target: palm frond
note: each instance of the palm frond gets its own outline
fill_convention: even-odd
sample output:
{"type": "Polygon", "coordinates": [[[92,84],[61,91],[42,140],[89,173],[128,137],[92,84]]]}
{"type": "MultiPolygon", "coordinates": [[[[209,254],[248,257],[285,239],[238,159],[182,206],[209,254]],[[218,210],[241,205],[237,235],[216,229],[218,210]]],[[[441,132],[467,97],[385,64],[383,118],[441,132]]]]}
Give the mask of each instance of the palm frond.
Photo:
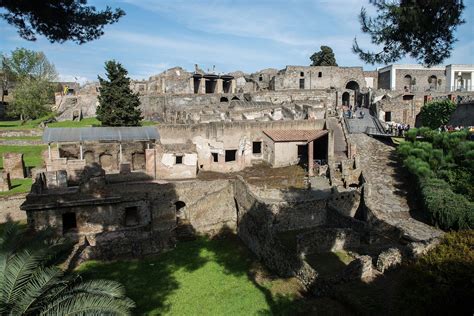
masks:
{"type": "Polygon", "coordinates": [[[41,311],[40,315],[101,315],[105,314],[120,315],[130,315],[132,308],[136,305],[128,298],[117,299],[112,297],[86,293],[81,293],[70,297],[65,300],[60,300],[50,303],[45,309],[41,311]]]}
{"type": "Polygon", "coordinates": [[[12,311],[13,314],[28,314],[36,310],[41,308],[44,301],[41,299],[47,295],[50,289],[61,284],[61,277],[63,273],[59,268],[52,266],[54,267],[41,267],[36,270],[34,274],[32,274],[30,280],[25,286],[22,292],[22,298],[16,302],[12,311]]]}
{"type": "Polygon", "coordinates": [[[22,292],[24,287],[29,281],[41,262],[41,258],[25,250],[18,253],[16,253],[8,257],[5,271],[4,269],[3,284],[3,288],[0,290],[2,293],[1,297],[4,304],[10,304],[21,299],[22,292]]]}

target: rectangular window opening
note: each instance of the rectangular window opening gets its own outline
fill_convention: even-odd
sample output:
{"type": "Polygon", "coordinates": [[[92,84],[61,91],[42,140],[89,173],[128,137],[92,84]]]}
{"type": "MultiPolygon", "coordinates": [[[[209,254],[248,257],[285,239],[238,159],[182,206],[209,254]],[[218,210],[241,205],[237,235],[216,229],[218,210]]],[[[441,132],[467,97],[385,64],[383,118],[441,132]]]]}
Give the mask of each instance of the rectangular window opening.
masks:
{"type": "Polygon", "coordinates": [[[125,210],[125,216],[124,220],[125,226],[135,226],[139,224],[138,206],[134,206],[132,207],[126,207],[125,210]]]}
{"type": "Polygon", "coordinates": [[[183,162],[183,156],[181,155],[176,155],[176,159],[175,164],[182,164],[183,162]]]}
{"type": "Polygon", "coordinates": [[[255,154],[261,154],[262,152],[262,142],[253,142],[252,147],[252,153],[255,154]]]}
{"type": "Polygon", "coordinates": [[[225,162],[229,162],[236,161],[236,156],[237,150],[226,150],[225,153],[225,162]]]}
{"type": "Polygon", "coordinates": [[[211,153],[213,160],[213,162],[218,162],[218,153],[211,153]]]}
{"type": "Polygon", "coordinates": [[[318,72],[318,77],[321,78],[322,76],[322,72],[318,72]]]}
{"type": "Polygon", "coordinates": [[[303,77],[304,77],[304,72],[300,72],[300,76],[303,77]]]}
{"type": "Polygon", "coordinates": [[[300,89],[304,89],[305,87],[305,79],[300,79],[299,82],[299,87],[300,89]]]}
{"type": "Polygon", "coordinates": [[[388,112],[385,112],[385,121],[388,122],[392,121],[392,114],[389,110],[388,112]]]}
{"type": "Polygon", "coordinates": [[[72,212],[70,212],[62,214],[63,232],[64,233],[66,233],[77,229],[76,213],[72,212]]]}

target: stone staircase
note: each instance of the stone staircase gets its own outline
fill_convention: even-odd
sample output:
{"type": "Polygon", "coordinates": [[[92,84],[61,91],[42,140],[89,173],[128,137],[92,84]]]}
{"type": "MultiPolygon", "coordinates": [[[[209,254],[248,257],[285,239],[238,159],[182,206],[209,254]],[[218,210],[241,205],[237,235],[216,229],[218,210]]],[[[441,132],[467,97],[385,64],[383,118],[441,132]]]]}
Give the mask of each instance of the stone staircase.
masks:
{"type": "Polygon", "coordinates": [[[385,131],[382,125],[378,119],[370,114],[368,109],[363,108],[361,109],[357,109],[353,115],[353,118],[345,118],[346,125],[350,134],[358,134],[362,133],[376,135],[385,135],[385,131]],[[361,118],[361,112],[364,112],[364,116],[361,118]]]}

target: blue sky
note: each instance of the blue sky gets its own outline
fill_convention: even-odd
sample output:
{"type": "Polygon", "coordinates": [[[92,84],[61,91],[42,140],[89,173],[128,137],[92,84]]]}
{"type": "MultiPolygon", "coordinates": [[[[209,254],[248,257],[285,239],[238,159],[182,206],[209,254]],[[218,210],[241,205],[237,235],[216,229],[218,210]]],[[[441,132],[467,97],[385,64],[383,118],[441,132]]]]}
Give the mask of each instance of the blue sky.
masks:
{"type": "MultiPolygon", "coordinates": [[[[308,65],[310,55],[324,45],[332,46],[340,66],[364,66],[368,71],[382,65],[365,65],[351,51],[352,40],[356,35],[362,47],[372,47],[368,37],[361,33],[357,16],[361,7],[371,8],[367,0],[179,0],[123,0],[117,1],[96,0],[88,2],[101,9],[107,5],[124,9],[127,15],[117,23],[106,27],[104,36],[95,41],[81,45],[72,43],[52,44],[40,37],[36,42],[29,42],[20,38],[12,27],[0,19],[0,52],[7,53],[19,46],[43,51],[54,64],[62,80],[73,80],[76,76],[81,83],[96,80],[98,75],[103,75],[104,60],[115,59],[124,65],[133,79],[147,78],[173,66],[180,66],[193,71],[195,63],[204,69],[211,69],[215,64],[217,72],[227,72],[237,70],[252,72],[269,67],[280,69],[288,65],[308,65]]],[[[474,0],[466,0],[464,16],[466,22],[455,32],[458,39],[451,57],[446,63],[474,63],[474,0]]],[[[404,59],[398,63],[415,63],[409,59],[404,59]]]]}

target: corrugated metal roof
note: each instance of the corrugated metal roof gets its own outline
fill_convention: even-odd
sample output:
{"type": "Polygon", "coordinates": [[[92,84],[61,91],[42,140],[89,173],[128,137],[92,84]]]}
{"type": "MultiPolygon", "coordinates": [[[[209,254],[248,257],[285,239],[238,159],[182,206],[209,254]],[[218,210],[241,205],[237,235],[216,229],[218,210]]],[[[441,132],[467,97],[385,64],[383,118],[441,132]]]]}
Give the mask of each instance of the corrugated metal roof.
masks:
{"type": "Polygon", "coordinates": [[[73,128],[45,128],[43,135],[43,143],[64,142],[100,141],[143,141],[158,140],[160,137],[157,128],[152,126],[145,127],[95,127],[73,128]]]}
{"type": "Polygon", "coordinates": [[[268,130],[263,132],[275,142],[305,141],[308,142],[319,138],[327,134],[329,132],[326,130],[268,130]]]}

